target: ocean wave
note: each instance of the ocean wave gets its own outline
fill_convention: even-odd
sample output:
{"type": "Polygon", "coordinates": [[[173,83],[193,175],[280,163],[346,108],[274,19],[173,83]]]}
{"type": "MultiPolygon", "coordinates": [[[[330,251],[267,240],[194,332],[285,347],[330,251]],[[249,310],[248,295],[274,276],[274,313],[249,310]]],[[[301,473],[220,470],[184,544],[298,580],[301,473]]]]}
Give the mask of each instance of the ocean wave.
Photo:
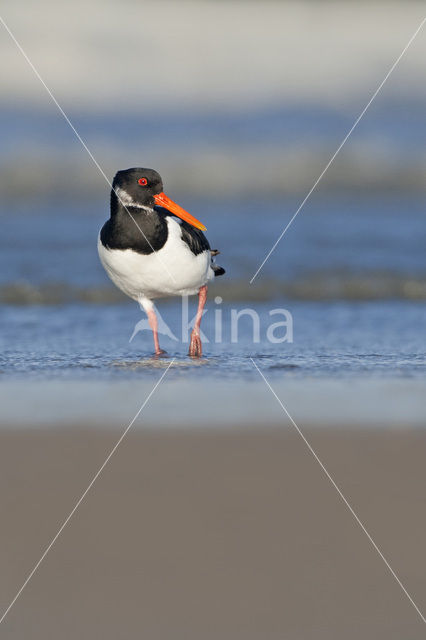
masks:
{"type": "MultiPolygon", "coordinates": [[[[341,300],[352,301],[387,300],[393,299],[426,301],[426,277],[410,277],[386,273],[365,273],[356,275],[328,274],[318,274],[300,277],[290,281],[281,281],[259,277],[258,282],[250,285],[248,281],[240,279],[219,284],[214,288],[214,294],[221,297],[224,302],[264,302],[281,299],[308,301],[326,301],[341,300]]],[[[94,286],[79,287],[64,283],[45,283],[37,285],[22,281],[0,285],[0,303],[14,306],[83,304],[92,305],[112,305],[125,303],[128,299],[115,288],[94,286]]]]}

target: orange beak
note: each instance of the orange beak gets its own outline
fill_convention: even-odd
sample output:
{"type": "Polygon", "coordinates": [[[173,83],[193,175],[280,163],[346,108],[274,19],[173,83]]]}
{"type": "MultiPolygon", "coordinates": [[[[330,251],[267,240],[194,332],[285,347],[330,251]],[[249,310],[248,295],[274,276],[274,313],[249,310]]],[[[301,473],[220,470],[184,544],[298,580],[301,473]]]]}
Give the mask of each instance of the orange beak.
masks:
{"type": "Polygon", "coordinates": [[[164,192],[158,194],[153,196],[156,205],[163,207],[170,211],[172,213],[193,226],[198,229],[205,231],[206,227],[199,221],[194,217],[169,198],[164,192]]]}

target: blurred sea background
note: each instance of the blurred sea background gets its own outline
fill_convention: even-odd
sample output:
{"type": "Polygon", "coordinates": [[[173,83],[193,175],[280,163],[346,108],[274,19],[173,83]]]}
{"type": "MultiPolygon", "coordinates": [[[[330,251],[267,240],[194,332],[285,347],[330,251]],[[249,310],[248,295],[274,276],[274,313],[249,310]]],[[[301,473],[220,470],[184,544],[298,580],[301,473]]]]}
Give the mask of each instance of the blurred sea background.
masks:
{"type": "MultiPolygon", "coordinates": [[[[228,271],[212,288],[204,323],[206,366],[197,366],[185,357],[187,344],[163,338],[163,346],[180,361],[179,376],[250,379],[258,377],[249,357],[261,358],[266,371],[278,380],[354,377],[411,379],[424,377],[426,361],[423,335],[426,316],[426,141],[424,64],[426,39],[420,32],[254,282],[249,282],[265,256],[420,23],[424,6],[416,2],[135,2],[40,2],[23,7],[6,0],[2,16],[110,181],[118,168],[149,165],[162,173],[167,193],[206,224],[211,245],[221,251],[219,262],[228,271]],[[238,344],[230,343],[230,309],[255,308],[265,328],[270,322],[269,309],[284,307],[294,316],[294,343],[269,344],[262,329],[260,343],[253,343],[250,318],[240,320],[238,344]],[[221,296],[224,322],[222,344],[214,341],[214,296],[221,296]]],[[[144,362],[152,352],[151,335],[144,331],[128,342],[142,312],[110,283],[97,259],[96,235],[109,214],[109,186],[6,31],[2,26],[0,120],[0,222],[1,379],[19,378],[152,379],[152,368],[144,362]]],[[[173,331],[180,336],[180,300],[159,302],[159,310],[173,331]]]]}

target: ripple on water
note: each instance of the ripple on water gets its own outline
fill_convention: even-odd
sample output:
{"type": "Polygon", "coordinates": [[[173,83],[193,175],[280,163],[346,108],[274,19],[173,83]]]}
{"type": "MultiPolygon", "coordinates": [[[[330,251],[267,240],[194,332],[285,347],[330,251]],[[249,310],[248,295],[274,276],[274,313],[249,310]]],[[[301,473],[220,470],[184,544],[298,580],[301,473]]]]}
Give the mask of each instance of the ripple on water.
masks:
{"type": "MultiPolygon", "coordinates": [[[[170,357],[150,357],[134,361],[115,361],[111,363],[111,366],[127,370],[150,369],[166,369],[172,361],[170,357]]],[[[209,361],[205,358],[193,359],[188,358],[187,360],[175,359],[172,364],[173,368],[177,367],[186,368],[208,365],[209,361]]]]}

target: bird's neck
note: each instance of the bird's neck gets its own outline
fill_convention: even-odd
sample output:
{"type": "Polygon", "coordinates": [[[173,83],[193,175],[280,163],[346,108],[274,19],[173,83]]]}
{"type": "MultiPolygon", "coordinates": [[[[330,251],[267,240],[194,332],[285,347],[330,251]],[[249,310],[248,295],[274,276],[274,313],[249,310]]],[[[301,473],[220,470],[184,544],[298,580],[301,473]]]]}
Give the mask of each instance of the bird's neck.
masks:
{"type": "Polygon", "coordinates": [[[133,200],[133,198],[125,191],[119,188],[111,189],[110,205],[111,217],[113,217],[125,213],[130,209],[134,212],[144,212],[151,213],[154,211],[153,207],[141,204],[133,200]]]}
{"type": "Polygon", "coordinates": [[[125,250],[130,249],[136,252],[147,255],[162,248],[168,239],[168,227],[166,216],[160,214],[152,208],[148,207],[124,206],[116,194],[111,193],[111,217],[105,224],[101,232],[101,240],[103,245],[111,249],[125,250]]]}

